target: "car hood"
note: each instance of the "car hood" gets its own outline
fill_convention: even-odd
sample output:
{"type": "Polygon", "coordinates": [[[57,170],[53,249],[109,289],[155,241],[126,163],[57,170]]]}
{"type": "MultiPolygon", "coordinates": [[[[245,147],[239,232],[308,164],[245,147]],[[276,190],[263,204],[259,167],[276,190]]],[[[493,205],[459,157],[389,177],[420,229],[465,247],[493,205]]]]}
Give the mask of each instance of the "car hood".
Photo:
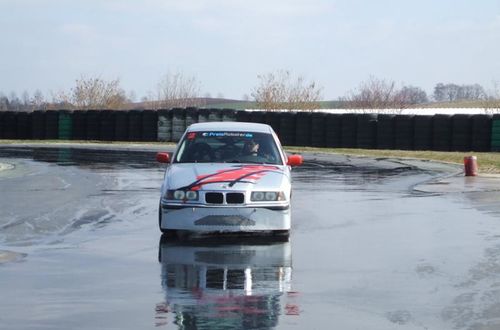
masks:
{"type": "Polygon", "coordinates": [[[290,174],[287,166],[252,164],[225,164],[203,163],[175,164],[170,165],[166,172],[164,188],[169,189],[211,190],[251,190],[270,189],[274,190],[290,184],[290,174]]]}

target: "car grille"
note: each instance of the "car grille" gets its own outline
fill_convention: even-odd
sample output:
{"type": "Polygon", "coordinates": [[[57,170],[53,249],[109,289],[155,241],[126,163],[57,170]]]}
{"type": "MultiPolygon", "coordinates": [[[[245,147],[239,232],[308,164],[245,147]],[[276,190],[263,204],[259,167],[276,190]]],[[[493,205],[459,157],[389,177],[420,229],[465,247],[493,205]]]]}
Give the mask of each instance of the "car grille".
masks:
{"type": "Polygon", "coordinates": [[[229,204],[240,204],[244,203],[244,194],[242,193],[227,193],[226,196],[226,203],[229,204]]]}
{"type": "Polygon", "coordinates": [[[243,204],[244,202],[244,193],[228,193],[224,194],[220,192],[208,192],[206,193],[205,194],[205,202],[208,204],[224,204],[224,202],[227,204],[243,204]],[[225,202],[224,200],[225,197],[225,202]]]}

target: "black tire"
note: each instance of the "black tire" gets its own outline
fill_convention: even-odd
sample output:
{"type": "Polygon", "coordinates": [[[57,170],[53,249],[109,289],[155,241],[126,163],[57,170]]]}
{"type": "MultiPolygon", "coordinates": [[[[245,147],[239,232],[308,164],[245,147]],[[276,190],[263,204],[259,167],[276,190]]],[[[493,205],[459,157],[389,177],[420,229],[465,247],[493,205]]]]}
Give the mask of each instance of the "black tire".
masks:
{"type": "Polygon", "coordinates": [[[290,234],[290,231],[288,230],[274,230],[272,233],[273,237],[277,237],[285,239],[288,239],[290,234]]]}

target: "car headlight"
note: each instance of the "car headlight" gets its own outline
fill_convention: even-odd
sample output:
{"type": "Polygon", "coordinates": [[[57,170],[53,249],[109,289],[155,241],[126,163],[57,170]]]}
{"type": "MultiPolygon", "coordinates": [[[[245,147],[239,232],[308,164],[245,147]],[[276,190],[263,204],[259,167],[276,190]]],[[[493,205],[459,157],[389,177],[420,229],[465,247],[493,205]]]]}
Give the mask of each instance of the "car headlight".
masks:
{"type": "Polygon", "coordinates": [[[166,196],[167,199],[172,200],[181,200],[185,201],[187,200],[191,201],[198,200],[198,192],[196,191],[190,190],[186,191],[182,190],[168,190],[166,196]]]}
{"type": "Polygon", "coordinates": [[[285,200],[285,196],[283,192],[265,191],[257,191],[251,193],[251,201],[280,201],[285,200]]]}

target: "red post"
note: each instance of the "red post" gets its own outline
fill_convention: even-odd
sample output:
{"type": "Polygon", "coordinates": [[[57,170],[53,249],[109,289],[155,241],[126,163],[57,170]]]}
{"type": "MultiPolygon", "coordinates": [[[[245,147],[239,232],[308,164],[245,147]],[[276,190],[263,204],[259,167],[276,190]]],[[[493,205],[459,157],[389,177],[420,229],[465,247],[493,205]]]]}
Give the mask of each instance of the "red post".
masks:
{"type": "Polygon", "coordinates": [[[477,176],[478,174],[477,157],[475,156],[466,156],[468,157],[464,157],[464,164],[465,176],[477,176]]]}

